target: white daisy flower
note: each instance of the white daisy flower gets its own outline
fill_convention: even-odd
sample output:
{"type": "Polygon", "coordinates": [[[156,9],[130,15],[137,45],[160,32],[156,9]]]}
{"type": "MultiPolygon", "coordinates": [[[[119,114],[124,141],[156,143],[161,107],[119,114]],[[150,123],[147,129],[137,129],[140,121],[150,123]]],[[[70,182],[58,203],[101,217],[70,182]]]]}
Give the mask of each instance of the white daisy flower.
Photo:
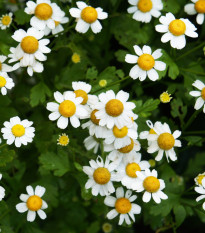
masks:
{"type": "Polygon", "coordinates": [[[67,136],[64,132],[61,136],[60,134],[59,137],[57,140],[57,144],[63,146],[67,146],[68,145],[70,140],[68,136],[68,134],[67,136]]]}
{"type": "Polygon", "coordinates": [[[126,159],[128,157],[133,156],[139,154],[135,152],[139,151],[141,148],[141,146],[139,142],[140,141],[134,140],[131,138],[130,137],[131,142],[130,144],[126,146],[119,149],[115,149],[114,144],[109,145],[105,144],[107,145],[103,149],[107,152],[111,151],[108,156],[108,157],[111,161],[115,161],[119,163],[123,160],[121,159],[126,159]]]}
{"type": "Polygon", "coordinates": [[[13,71],[19,69],[21,67],[27,67],[27,73],[30,75],[28,76],[33,76],[34,71],[35,72],[38,73],[42,73],[44,69],[43,64],[35,60],[34,61],[32,65],[26,65],[22,62],[24,62],[20,57],[19,59],[18,52],[18,46],[17,48],[11,47],[10,50],[11,54],[8,55],[9,59],[10,57],[9,63],[13,63],[16,62],[14,66],[13,64],[12,70],[13,68],[13,71]]]}
{"type": "Polygon", "coordinates": [[[166,33],[162,36],[161,41],[164,43],[170,41],[171,48],[172,47],[177,49],[181,49],[185,47],[186,45],[186,40],[185,36],[191,37],[194,38],[198,37],[198,35],[195,31],[198,29],[187,19],[182,18],[178,19],[175,19],[175,16],[171,13],[167,13],[166,16],[161,16],[159,19],[159,20],[161,24],[155,26],[156,31],[160,32],[161,33],[166,33]]]}
{"type": "Polygon", "coordinates": [[[193,15],[197,14],[196,20],[198,24],[202,25],[204,21],[205,5],[205,1],[203,0],[191,0],[192,2],[193,3],[189,3],[185,5],[184,10],[188,15],[193,15]]]}
{"type": "Polygon", "coordinates": [[[160,161],[163,157],[164,153],[165,152],[168,163],[169,161],[169,157],[172,161],[176,161],[177,159],[176,152],[175,154],[174,147],[181,147],[181,141],[176,139],[181,135],[181,131],[177,130],[172,134],[169,126],[167,123],[161,124],[161,122],[156,122],[155,127],[153,128],[156,133],[157,134],[149,134],[147,137],[148,142],[149,140],[149,146],[147,150],[148,153],[154,153],[158,151],[158,153],[156,157],[155,158],[156,161],[160,161]]]}
{"type": "Polygon", "coordinates": [[[130,217],[135,223],[135,214],[140,214],[141,210],[141,207],[133,202],[137,199],[137,196],[136,195],[132,195],[132,191],[131,190],[127,190],[125,194],[124,191],[122,187],[118,187],[116,190],[116,198],[112,196],[107,196],[104,201],[104,204],[110,207],[115,207],[107,214],[107,218],[110,219],[112,219],[119,215],[119,225],[122,225],[124,221],[129,225],[131,224],[130,217]]]}
{"type": "Polygon", "coordinates": [[[98,139],[94,136],[88,136],[86,139],[85,137],[84,144],[87,150],[91,150],[93,149],[95,154],[97,153],[100,146],[100,140],[98,139]]]}
{"type": "Polygon", "coordinates": [[[13,68],[10,66],[4,63],[7,58],[6,56],[0,55],[0,72],[9,72],[13,71],[13,68]]]}
{"type": "Polygon", "coordinates": [[[88,189],[92,188],[92,193],[95,197],[99,194],[102,196],[106,196],[110,194],[111,193],[115,192],[115,187],[114,189],[113,183],[116,179],[114,171],[117,168],[118,164],[114,163],[110,163],[109,159],[107,157],[104,164],[102,157],[98,156],[96,160],[97,161],[91,160],[89,161],[90,165],[91,166],[83,166],[83,171],[90,177],[85,185],[85,188],[88,189]]]}
{"type": "Polygon", "coordinates": [[[138,178],[136,174],[137,171],[143,171],[148,168],[150,167],[150,165],[148,161],[141,161],[141,155],[140,153],[136,153],[126,157],[120,164],[117,170],[116,177],[118,177],[120,182],[126,187],[129,189],[133,188],[132,187],[132,185],[138,178]]]}
{"type": "Polygon", "coordinates": [[[164,200],[168,199],[168,196],[163,192],[162,191],[165,187],[165,183],[162,179],[158,179],[157,177],[158,175],[156,170],[154,168],[151,172],[149,169],[146,169],[145,172],[137,171],[136,173],[138,178],[132,186],[132,189],[137,190],[135,191],[140,192],[145,191],[143,195],[143,201],[147,203],[148,202],[151,200],[151,196],[156,203],[160,203],[162,198],[164,200]]]}
{"type": "MultiPolygon", "coordinates": [[[[201,195],[197,198],[196,199],[197,203],[198,202],[203,199],[205,198],[205,179],[202,180],[202,185],[198,187],[195,187],[195,191],[200,194],[203,194],[201,195]]],[[[205,202],[203,202],[202,208],[205,210],[205,202]]]]}
{"type": "Polygon", "coordinates": [[[3,15],[0,17],[0,27],[3,31],[4,30],[9,27],[10,27],[11,23],[12,23],[12,19],[13,13],[9,12],[11,13],[3,15]]]}
{"type": "Polygon", "coordinates": [[[102,29],[101,23],[98,21],[101,20],[106,19],[108,16],[109,15],[105,12],[103,12],[103,9],[99,7],[97,8],[92,7],[81,1],[77,1],[79,2],[76,2],[78,8],[71,8],[69,11],[72,17],[76,18],[77,20],[76,31],[80,32],[81,33],[85,33],[89,30],[90,26],[92,30],[94,33],[99,33],[102,29]]]}
{"type": "Polygon", "coordinates": [[[196,176],[194,180],[196,184],[196,185],[201,186],[202,186],[202,182],[205,177],[205,172],[201,174],[198,174],[197,178],[196,176]]]}
{"type": "MultiPolygon", "coordinates": [[[[59,20],[61,21],[55,21],[55,27],[54,29],[50,29],[50,28],[46,26],[45,31],[44,29],[44,34],[47,36],[48,35],[52,32],[53,35],[59,34],[59,33],[64,31],[64,29],[62,25],[63,24],[65,24],[69,22],[69,18],[68,17],[64,17],[64,16],[59,20]]],[[[64,15],[65,15],[65,14],[63,11],[64,15]]]]}
{"type": "MultiPolygon", "coordinates": [[[[0,188],[0,202],[5,196],[5,190],[1,185],[0,188]]],[[[0,181],[2,179],[2,175],[0,172],[0,181]]],[[[1,140],[0,138],[0,142],[1,144],[1,140]]]]}
{"type": "Polygon", "coordinates": [[[28,121],[27,119],[21,121],[19,117],[17,115],[16,117],[12,117],[8,123],[8,121],[4,122],[4,126],[6,126],[0,130],[3,134],[3,138],[7,140],[7,144],[10,145],[14,142],[16,147],[20,147],[22,145],[20,144],[26,145],[32,142],[35,135],[34,132],[35,132],[35,128],[30,126],[34,123],[32,121],[28,121]]]}
{"type": "Polygon", "coordinates": [[[10,78],[7,73],[3,72],[0,72],[0,87],[2,95],[6,95],[7,93],[7,88],[8,90],[13,88],[15,84],[14,85],[13,79],[10,78]]]}
{"type": "Polygon", "coordinates": [[[189,93],[191,96],[198,97],[194,107],[197,110],[199,110],[204,104],[203,111],[205,114],[205,84],[199,80],[196,80],[192,85],[198,89],[200,91],[192,91],[189,93]]]}
{"type": "Polygon", "coordinates": [[[20,43],[15,50],[17,58],[23,60],[21,61],[24,67],[25,66],[32,66],[34,62],[35,58],[36,59],[40,61],[44,61],[48,58],[43,54],[46,53],[50,53],[51,50],[45,45],[48,45],[50,41],[47,39],[41,39],[44,35],[44,31],[38,31],[37,29],[33,28],[29,28],[26,33],[23,29],[16,30],[12,37],[13,39],[20,43]]]}
{"type": "MultiPolygon", "coordinates": [[[[156,126],[156,123],[154,125],[153,124],[150,120],[147,120],[146,122],[148,126],[150,129],[149,131],[142,131],[139,136],[140,139],[147,139],[148,135],[156,134],[156,133],[153,128],[156,126]]],[[[160,124],[162,122],[158,122],[157,124],[160,124]]]]}
{"type": "Polygon", "coordinates": [[[128,0],[128,2],[133,6],[128,8],[128,13],[133,14],[133,19],[143,22],[148,23],[151,21],[152,17],[152,16],[158,18],[161,14],[160,10],[164,9],[163,8],[163,5],[161,0],[128,0]]]}
{"type": "Polygon", "coordinates": [[[73,127],[76,128],[80,126],[80,123],[79,118],[88,116],[88,113],[84,106],[80,104],[83,100],[81,96],[76,98],[76,94],[74,92],[70,91],[64,92],[63,95],[59,92],[58,91],[54,93],[54,96],[55,100],[59,103],[50,102],[48,103],[46,109],[52,112],[49,116],[50,121],[54,121],[58,119],[57,124],[58,128],[64,129],[68,126],[69,120],[70,118],[70,122],[73,127]]]}
{"type": "Polygon", "coordinates": [[[22,202],[16,205],[16,208],[18,212],[23,213],[27,211],[28,211],[27,216],[27,221],[32,222],[35,220],[36,216],[36,211],[37,213],[41,219],[45,219],[47,217],[45,212],[44,211],[48,206],[46,202],[43,199],[42,201],[42,196],[43,196],[46,190],[44,187],[38,185],[38,187],[37,185],[34,192],[34,188],[33,190],[32,186],[27,186],[26,189],[28,194],[22,194],[20,195],[20,199],[22,202]]]}
{"type": "Polygon", "coordinates": [[[96,118],[95,114],[98,110],[96,109],[94,109],[89,111],[90,113],[90,120],[87,122],[83,124],[82,123],[82,127],[83,129],[87,128],[89,129],[89,133],[91,136],[95,136],[97,138],[103,138],[108,136],[108,131],[107,127],[103,126],[100,126],[99,123],[100,120],[96,118]]]}
{"type": "Polygon", "coordinates": [[[110,129],[114,127],[115,124],[118,128],[121,128],[125,126],[128,126],[133,123],[131,117],[135,116],[132,110],[135,108],[135,104],[131,102],[127,102],[129,95],[128,93],[121,90],[115,96],[115,93],[111,90],[110,90],[105,93],[101,93],[98,97],[99,97],[100,102],[97,103],[95,107],[99,111],[95,113],[96,118],[100,120],[98,124],[102,126],[106,126],[110,129]]]}
{"type": "Polygon", "coordinates": [[[90,106],[91,104],[91,106],[97,103],[98,99],[97,96],[88,94],[91,90],[92,86],[91,85],[81,81],[75,81],[77,82],[72,82],[72,87],[74,91],[74,92],[76,95],[76,97],[82,97],[83,99],[84,100],[80,103],[83,105],[88,104],[90,106]]]}
{"type": "Polygon", "coordinates": [[[137,64],[131,69],[129,74],[131,78],[135,79],[139,78],[140,81],[144,81],[148,75],[149,80],[156,81],[159,77],[158,72],[155,70],[162,71],[166,69],[166,65],[165,63],[161,61],[157,61],[157,59],[161,57],[162,55],[161,49],[158,49],[153,52],[149,46],[144,45],[142,49],[139,46],[135,45],[134,48],[136,55],[127,54],[125,58],[125,62],[132,64],[137,64]]]}
{"type": "Polygon", "coordinates": [[[37,29],[37,30],[44,31],[46,27],[47,27],[52,30],[54,30],[56,26],[56,23],[54,22],[60,22],[64,16],[65,14],[59,7],[56,3],[51,3],[51,1],[49,0],[37,0],[36,3],[32,1],[29,1],[25,4],[28,6],[24,9],[27,14],[34,15],[31,19],[30,22],[31,26],[37,29]]]}
{"type": "Polygon", "coordinates": [[[114,126],[113,129],[109,130],[108,131],[107,135],[104,135],[106,145],[107,144],[111,144],[113,143],[115,149],[119,149],[123,147],[128,146],[130,143],[131,145],[131,139],[137,139],[138,135],[137,131],[133,128],[128,128],[130,127],[125,126],[120,129],[116,126],[114,126]]]}

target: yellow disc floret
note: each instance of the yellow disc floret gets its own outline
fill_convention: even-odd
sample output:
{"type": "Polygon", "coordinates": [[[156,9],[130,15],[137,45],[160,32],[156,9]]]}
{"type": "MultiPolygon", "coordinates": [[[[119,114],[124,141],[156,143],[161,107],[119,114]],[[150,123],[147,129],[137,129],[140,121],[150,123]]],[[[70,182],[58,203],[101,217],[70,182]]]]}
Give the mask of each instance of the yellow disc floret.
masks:
{"type": "Polygon", "coordinates": [[[126,198],[120,198],[116,200],[115,204],[115,208],[118,213],[122,214],[126,214],[130,212],[132,206],[130,201],[126,198]]]}
{"type": "Polygon", "coordinates": [[[153,128],[149,130],[149,134],[156,134],[156,133],[153,128]]]}
{"type": "Polygon", "coordinates": [[[59,107],[59,111],[62,116],[66,117],[70,117],[74,115],[76,111],[76,106],[72,101],[68,100],[64,100],[60,105],[59,107]]]}
{"type": "Polygon", "coordinates": [[[161,149],[165,150],[169,150],[174,146],[175,142],[175,140],[172,134],[168,133],[162,133],[158,138],[157,143],[158,141],[158,145],[161,149]]]}
{"type": "Polygon", "coordinates": [[[115,126],[113,128],[113,133],[116,138],[121,138],[125,137],[128,133],[128,129],[125,125],[124,127],[120,129],[115,126]]]}
{"type": "Polygon", "coordinates": [[[39,196],[35,195],[31,196],[28,198],[28,199],[26,204],[29,210],[34,211],[39,211],[37,210],[41,209],[43,201],[42,200],[39,196]]]}
{"type": "Polygon", "coordinates": [[[35,15],[38,19],[43,20],[47,20],[52,17],[53,12],[52,8],[49,4],[45,3],[41,3],[40,5],[39,3],[35,9],[35,15]]]}
{"type": "Polygon", "coordinates": [[[137,5],[137,6],[140,11],[145,13],[150,11],[152,9],[153,5],[151,0],[139,0],[138,4],[137,5]]]}
{"type": "Polygon", "coordinates": [[[81,58],[79,54],[78,53],[74,53],[71,58],[72,62],[75,63],[79,63],[81,60],[81,58]]]}
{"type": "Polygon", "coordinates": [[[198,175],[196,179],[198,184],[201,185],[202,185],[202,181],[205,176],[205,175],[201,174],[199,175],[198,175]]]}
{"type": "Polygon", "coordinates": [[[83,98],[83,102],[82,100],[81,104],[84,105],[86,104],[88,100],[88,96],[86,92],[83,90],[78,89],[80,90],[75,90],[74,92],[76,95],[76,97],[82,97],[83,98]]]}
{"type": "Polygon", "coordinates": [[[36,52],[38,50],[39,44],[38,40],[35,37],[31,36],[27,36],[23,38],[21,42],[21,47],[25,53],[32,54],[36,52]]]}
{"type": "Polygon", "coordinates": [[[108,101],[105,107],[106,113],[111,116],[113,117],[117,117],[117,116],[121,115],[124,109],[123,103],[119,100],[117,99],[113,99],[109,101],[108,101]]]}
{"type": "Polygon", "coordinates": [[[95,182],[101,185],[107,184],[110,181],[111,175],[108,169],[103,167],[100,167],[96,169],[93,174],[93,179],[94,177],[95,182]]]}
{"type": "Polygon", "coordinates": [[[120,152],[123,153],[128,153],[132,151],[134,147],[134,142],[132,138],[129,139],[131,139],[131,143],[128,145],[117,150],[120,152]]]}
{"type": "Polygon", "coordinates": [[[58,140],[57,140],[59,145],[63,146],[67,146],[69,142],[69,137],[65,134],[61,134],[63,135],[60,135],[58,140]]]}
{"type": "Polygon", "coordinates": [[[172,95],[167,93],[169,92],[165,91],[167,92],[163,92],[160,96],[160,101],[163,103],[167,103],[171,101],[172,97],[169,97],[172,95]]]}
{"type": "Polygon", "coordinates": [[[152,55],[148,54],[142,54],[138,59],[138,64],[140,68],[147,71],[152,69],[154,67],[155,63],[155,61],[152,55]]]}
{"type": "Polygon", "coordinates": [[[21,124],[17,124],[13,126],[11,130],[13,135],[16,137],[20,137],[24,135],[25,134],[25,130],[24,126],[20,125],[21,124]]]}
{"type": "Polygon", "coordinates": [[[198,0],[195,4],[195,10],[199,13],[205,13],[205,0],[198,0]]]}
{"type": "Polygon", "coordinates": [[[1,76],[0,77],[0,87],[4,87],[5,86],[7,82],[5,78],[1,76]]]}
{"type": "Polygon", "coordinates": [[[160,183],[158,179],[156,177],[152,176],[148,176],[148,177],[144,179],[143,183],[143,187],[144,187],[146,191],[153,193],[158,191],[160,187],[160,183]]]}
{"type": "Polygon", "coordinates": [[[95,8],[88,6],[89,7],[85,7],[82,11],[81,14],[81,18],[86,22],[90,24],[96,21],[98,16],[98,14],[95,8]]]}
{"type": "Polygon", "coordinates": [[[204,87],[201,92],[201,96],[203,99],[204,101],[205,99],[205,87],[204,87]]]}
{"type": "Polygon", "coordinates": [[[95,115],[95,113],[99,110],[95,109],[91,112],[90,118],[91,120],[94,124],[99,125],[99,123],[100,119],[97,119],[95,115]]]}
{"type": "Polygon", "coordinates": [[[11,22],[12,19],[11,18],[9,15],[6,15],[2,17],[1,21],[3,25],[8,26],[11,22]]]}
{"type": "Polygon", "coordinates": [[[99,86],[104,87],[107,85],[107,80],[103,79],[99,81],[99,86]]]}
{"type": "Polygon", "coordinates": [[[126,167],[126,173],[129,177],[136,178],[137,177],[136,172],[137,171],[141,171],[141,169],[139,165],[137,163],[133,162],[134,163],[129,163],[126,167]]]}
{"type": "Polygon", "coordinates": [[[186,25],[183,21],[179,19],[176,19],[172,21],[169,25],[169,30],[173,35],[178,36],[183,35],[185,33],[186,29],[186,25]]]}

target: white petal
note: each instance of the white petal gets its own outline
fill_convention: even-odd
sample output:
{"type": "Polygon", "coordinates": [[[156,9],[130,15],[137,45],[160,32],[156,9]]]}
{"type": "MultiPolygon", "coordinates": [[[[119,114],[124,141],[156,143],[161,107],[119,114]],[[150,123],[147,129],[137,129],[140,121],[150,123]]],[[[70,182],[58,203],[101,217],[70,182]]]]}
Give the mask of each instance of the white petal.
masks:
{"type": "Polygon", "coordinates": [[[91,24],[91,28],[94,33],[98,33],[102,30],[102,26],[100,22],[97,20],[95,22],[91,24]]]}
{"type": "Polygon", "coordinates": [[[40,196],[38,197],[42,197],[44,194],[46,190],[44,187],[38,185],[37,187],[36,185],[35,191],[35,195],[40,196]]]}
{"type": "Polygon", "coordinates": [[[150,201],[151,197],[151,193],[150,193],[146,191],[145,192],[143,195],[143,201],[147,203],[148,202],[150,201]]]}
{"type": "Polygon", "coordinates": [[[155,68],[157,70],[162,71],[166,69],[166,64],[164,62],[160,61],[155,61],[154,69],[155,68]]]}
{"type": "Polygon", "coordinates": [[[20,203],[16,205],[16,208],[18,212],[23,213],[27,211],[28,209],[26,203],[20,203]]]}
{"type": "Polygon", "coordinates": [[[125,57],[125,61],[128,63],[132,64],[136,64],[138,59],[138,56],[129,54],[128,53],[125,57]]]}
{"type": "Polygon", "coordinates": [[[27,216],[27,221],[29,222],[33,222],[34,221],[36,216],[36,212],[34,211],[30,211],[29,209],[27,216]]]}
{"type": "Polygon", "coordinates": [[[205,101],[204,102],[203,98],[199,97],[196,102],[194,108],[197,110],[199,110],[203,105],[205,101]]]}
{"type": "Polygon", "coordinates": [[[41,219],[46,219],[46,217],[47,217],[45,212],[44,211],[40,209],[40,210],[37,211],[38,214],[41,219]]]}

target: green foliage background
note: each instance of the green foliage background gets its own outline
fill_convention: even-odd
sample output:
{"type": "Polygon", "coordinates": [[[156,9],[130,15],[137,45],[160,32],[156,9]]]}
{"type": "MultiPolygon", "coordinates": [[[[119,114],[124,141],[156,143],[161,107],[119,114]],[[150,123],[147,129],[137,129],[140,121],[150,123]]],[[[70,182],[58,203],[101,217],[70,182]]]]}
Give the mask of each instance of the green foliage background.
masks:
{"type": "MultiPolygon", "coordinates": [[[[173,131],[177,129],[182,131],[182,148],[177,150],[178,161],[169,163],[164,160],[156,166],[161,178],[165,180],[166,186],[165,192],[170,198],[158,205],[153,202],[146,204],[142,202],[141,197],[137,199],[142,208],[142,214],[138,215],[135,225],[128,227],[119,227],[117,218],[111,222],[113,226],[113,232],[160,232],[171,229],[175,232],[183,232],[202,231],[205,221],[205,213],[201,207],[202,203],[197,203],[194,199],[198,196],[191,188],[194,184],[194,177],[204,171],[205,163],[204,138],[205,132],[204,113],[194,110],[195,99],[189,95],[193,82],[197,79],[205,82],[205,61],[203,52],[205,29],[205,24],[199,27],[195,21],[195,17],[187,16],[182,9],[187,1],[183,0],[163,0],[164,8],[162,13],[171,12],[178,18],[182,17],[189,18],[198,28],[199,37],[194,40],[187,38],[187,46],[183,50],[177,51],[171,48],[169,44],[161,44],[161,35],[154,30],[154,26],[158,23],[158,19],[154,19],[148,24],[142,24],[132,19],[131,15],[127,14],[128,3],[124,0],[94,0],[89,2],[92,6],[101,7],[110,14],[107,20],[102,21],[103,31],[96,36],[90,31],[85,34],[79,34],[74,29],[75,21],[69,14],[70,7],[75,5],[74,0],[72,4],[67,1],[52,0],[57,3],[70,19],[69,23],[64,26],[65,32],[57,38],[48,36],[52,42],[48,45],[52,50],[44,64],[45,69],[42,74],[35,74],[32,78],[28,76],[25,69],[10,74],[16,85],[7,96],[0,95],[0,127],[3,127],[3,122],[17,115],[22,119],[28,119],[34,122],[36,133],[33,143],[19,149],[5,145],[5,140],[0,146],[0,172],[4,175],[0,183],[6,190],[6,198],[0,202],[0,227],[3,233],[41,233],[45,232],[76,233],[93,233],[102,232],[102,223],[109,222],[106,218],[107,208],[103,203],[104,197],[92,197],[90,191],[86,191],[84,187],[87,177],[82,171],[82,166],[87,165],[90,159],[95,159],[96,155],[92,151],[87,152],[82,142],[88,135],[87,130],[69,128],[63,131],[57,128],[56,123],[48,120],[49,113],[46,109],[46,103],[53,100],[53,92],[57,90],[61,92],[72,89],[72,81],[84,81],[92,84],[92,93],[97,94],[110,89],[117,91],[121,89],[130,93],[130,99],[136,103],[135,113],[140,114],[137,120],[139,132],[147,129],[146,120],[167,122],[173,131]],[[133,47],[136,44],[142,47],[145,43],[154,49],[163,48],[162,61],[166,61],[167,67],[165,72],[160,72],[160,80],[155,82],[147,81],[141,82],[127,77],[131,66],[124,61],[125,53],[133,53],[133,47]],[[30,184],[34,186],[38,184],[46,187],[46,193],[44,197],[49,206],[46,212],[48,217],[44,222],[38,218],[34,223],[26,223],[26,215],[17,212],[15,206],[19,201],[19,195],[25,192],[25,187],[30,184]],[[64,132],[70,136],[70,144],[63,149],[56,142],[59,134],[64,132]],[[166,90],[174,96],[170,104],[160,104],[159,95],[166,90]],[[77,64],[72,63],[71,56],[75,52],[81,55],[81,62],[77,64]],[[102,79],[107,79],[108,85],[104,88],[100,87],[98,82],[102,79]]],[[[26,30],[29,26],[30,17],[24,13],[24,4],[19,4],[19,10],[14,13],[14,21],[10,28],[4,31],[0,30],[0,54],[9,55],[9,47],[18,45],[11,37],[16,28],[22,28],[26,30]]],[[[152,157],[146,153],[147,143],[141,140],[142,146],[141,152],[144,159],[151,159],[152,157]]],[[[0,14],[8,12],[6,8],[8,1],[0,1],[0,14]]]]}

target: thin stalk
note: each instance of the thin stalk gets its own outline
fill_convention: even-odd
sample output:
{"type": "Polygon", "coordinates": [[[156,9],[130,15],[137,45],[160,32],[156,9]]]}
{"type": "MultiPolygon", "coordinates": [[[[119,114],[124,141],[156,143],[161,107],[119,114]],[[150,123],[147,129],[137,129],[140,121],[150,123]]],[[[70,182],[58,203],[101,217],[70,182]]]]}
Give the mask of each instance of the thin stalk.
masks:
{"type": "Polygon", "coordinates": [[[191,124],[196,118],[201,111],[202,110],[197,110],[199,111],[195,111],[189,119],[185,125],[183,129],[184,132],[191,124]]]}

